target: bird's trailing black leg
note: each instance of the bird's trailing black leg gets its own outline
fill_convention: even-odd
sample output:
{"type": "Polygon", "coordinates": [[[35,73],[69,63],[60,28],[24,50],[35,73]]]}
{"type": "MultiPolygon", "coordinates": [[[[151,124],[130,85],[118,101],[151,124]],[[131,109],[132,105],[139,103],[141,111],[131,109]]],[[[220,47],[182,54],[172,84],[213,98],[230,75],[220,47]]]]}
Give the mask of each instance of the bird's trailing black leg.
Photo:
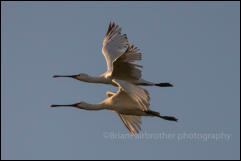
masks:
{"type": "Polygon", "coordinates": [[[172,116],[157,116],[159,117],[166,120],[171,121],[176,121],[177,123],[178,119],[172,116]]]}
{"type": "Polygon", "coordinates": [[[151,111],[153,110],[149,110],[144,112],[146,112],[146,113],[152,116],[155,116],[161,118],[165,120],[172,121],[178,121],[178,119],[172,116],[161,116],[159,112],[151,111]]]}
{"type": "Polygon", "coordinates": [[[167,82],[168,83],[159,83],[155,84],[155,86],[164,87],[173,87],[173,85],[172,84],[167,82]]]}

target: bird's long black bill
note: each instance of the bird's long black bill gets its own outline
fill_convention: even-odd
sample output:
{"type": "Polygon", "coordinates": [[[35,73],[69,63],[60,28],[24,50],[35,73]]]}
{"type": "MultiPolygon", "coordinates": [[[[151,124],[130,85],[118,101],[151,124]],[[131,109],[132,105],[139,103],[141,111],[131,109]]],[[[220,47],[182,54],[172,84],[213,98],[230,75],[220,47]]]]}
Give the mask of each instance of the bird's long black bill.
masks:
{"type": "Polygon", "coordinates": [[[75,107],[77,105],[75,104],[62,105],[56,105],[54,104],[49,107],[59,107],[68,106],[75,107]]]}
{"type": "Polygon", "coordinates": [[[62,77],[74,78],[76,75],[53,75],[53,78],[62,77]]]}

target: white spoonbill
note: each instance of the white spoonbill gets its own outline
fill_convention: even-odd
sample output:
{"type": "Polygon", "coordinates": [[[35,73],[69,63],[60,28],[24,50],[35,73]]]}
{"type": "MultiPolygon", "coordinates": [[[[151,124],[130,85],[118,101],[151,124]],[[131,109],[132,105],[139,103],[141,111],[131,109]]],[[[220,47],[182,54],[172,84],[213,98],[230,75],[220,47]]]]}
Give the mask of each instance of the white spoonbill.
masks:
{"type": "Polygon", "coordinates": [[[172,87],[172,84],[168,83],[155,83],[147,81],[141,78],[141,71],[140,69],[142,66],[136,64],[135,61],[141,60],[141,53],[137,52],[140,50],[138,48],[128,44],[128,42],[126,34],[121,35],[121,28],[114,23],[110,23],[106,35],[103,42],[102,52],[106,60],[107,66],[107,71],[99,76],[95,77],[82,73],[75,75],[54,75],[53,78],[60,77],[68,77],[76,79],[82,81],[92,83],[100,83],[116,85],[112,80],[114,79],[125,80],[137,85],[149,86],[172,87]]]}
{"type": "Polygon", "coordinates": [[[125,125],[131,133],[133,135],[140,132],[141,128],[141,116],[154,116],[167,120],[172,121],[176,121],[178,120],[174,117],[170,116],[163,116],[158,113],[160,112],[156,112],[149,109],[149,100],[150,100],[148,92],[144,89],[137,86],[126,81],[113,79],[113,81],[119,88],[118,92],[117,93],[109,92],[106,93],[107,97],[108,98],[98,104],[90,104],[83,102],[79,102],[74,104],[66,105],[51,105],[51,107],[55,107],[66,106],[73,107],[86,110],[110,110],[118,114],[121,119],[125,125]]]}

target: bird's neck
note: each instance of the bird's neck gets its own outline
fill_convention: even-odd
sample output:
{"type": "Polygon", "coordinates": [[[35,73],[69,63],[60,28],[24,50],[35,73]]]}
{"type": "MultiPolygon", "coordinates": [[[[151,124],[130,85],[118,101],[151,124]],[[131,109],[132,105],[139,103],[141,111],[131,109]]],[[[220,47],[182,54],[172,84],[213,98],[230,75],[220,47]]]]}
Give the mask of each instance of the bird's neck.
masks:
{"type": "Polygon", "coordinates": [[[80,106],[82,107],[77,107],[77,108],[85,110],[104,110],[108,108],[104,105],[100,104],[86,104],[84,105],[80,106]]]}
{"type": "Polygon", "coordinates": [[[108,84],[107,80],[105,79],[103,78],[105,77],[99,76],[100,77],[90,76],[89,75],[86,77],[82,77],[78,76],[77,79],[79,79],[81,81],[92,83],[103,83],[108,84]]]}

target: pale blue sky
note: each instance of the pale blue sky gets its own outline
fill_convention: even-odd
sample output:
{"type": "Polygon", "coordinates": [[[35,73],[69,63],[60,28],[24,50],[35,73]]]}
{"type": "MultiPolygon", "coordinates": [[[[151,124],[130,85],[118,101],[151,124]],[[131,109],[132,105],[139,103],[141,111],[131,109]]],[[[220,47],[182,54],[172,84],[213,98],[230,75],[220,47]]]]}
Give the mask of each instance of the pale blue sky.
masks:
{"type": "Polygon", "coordinates": [[[240,2],[234,2],[2,2],[1,7],[1,46],[1,88],[1,149],[2,159],[240,159],[240,36],[240,2]],[[110,20],[122,26],[122,31],[128,35],[129,42],[138,46],[143,54],[143,59],[139,64],[143,65],[143,78],[154,82],[169,81],[175,84],[173,88],[146,87],[151,97],[151,108],[165,115],[173,115],[180,119],[178,123],[169,122],[156,118],[143,118],[142,131],[151,134],[163,133],[176,135],[173,139],[112,139],[103,137],[110,132],[117,134],[126,134],[128,131],[116,114],[107,111],[93,112],[67,108],[51,109],[49,105],[55,103],[74,103],[80,101],[85,101],[91,103],[97,103],[105,99],[105,92],[109,90],[116,91],[115,87],[98,84],[89,84],[69,79],[52,79],[52,74],[76,74],[82,72],[97,76],[106,70],[105,60],[101,52],[102,42],[110,20]],[[201,135],[207,134],[222,133],[228,135],[230,139],[209,140],[205,141],[199,138],[178,140],[178,136],[183,133],[193,134],[197,133],[201,135]]]}

